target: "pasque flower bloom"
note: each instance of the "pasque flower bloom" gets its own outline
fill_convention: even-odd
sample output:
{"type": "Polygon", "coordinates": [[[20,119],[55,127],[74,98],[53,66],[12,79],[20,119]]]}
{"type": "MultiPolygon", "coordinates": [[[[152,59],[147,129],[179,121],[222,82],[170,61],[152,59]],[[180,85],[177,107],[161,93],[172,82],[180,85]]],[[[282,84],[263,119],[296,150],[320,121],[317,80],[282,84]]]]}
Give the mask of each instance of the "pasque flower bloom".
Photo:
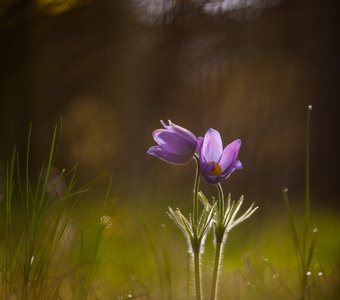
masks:
{"type": "Polygon", "coordinates": [[[241,146],[241,140],[236,140],[228,145],[223,149],[223,146],[220,134],[217,130],[210,128],[205,134],[204,138],[200,137],[198,140],[198,151],[201,169],[201,173],[208,183],[215,184],[226,178],[236,169],[242,169],[242,164],[237,158],[240,146],[241,146]]]}
{"type": "Polygon", "coordinates": [[[178,164],[184,164],[191,160],[196,152],[197,146],[197,139],[195,135],[188,130],[184,128],[173,123],[169,119],[169,125],[166,125],[162,120],[161,123],[165,129],[158,129],[153,132],[153,137],[158,145],[150,147],[147,152],[148,154],[153,155],[169,163],[178,164]]]}

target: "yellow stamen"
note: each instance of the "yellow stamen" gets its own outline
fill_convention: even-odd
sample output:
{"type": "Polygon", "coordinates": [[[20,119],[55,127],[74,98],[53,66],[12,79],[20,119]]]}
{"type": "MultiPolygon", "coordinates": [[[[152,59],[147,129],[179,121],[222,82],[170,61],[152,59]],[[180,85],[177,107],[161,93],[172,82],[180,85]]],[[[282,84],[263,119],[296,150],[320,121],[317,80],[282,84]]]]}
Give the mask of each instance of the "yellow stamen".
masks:
{"type": "Polygon", "coordinates": [[[221,175],[222,171],[221,166],[216,162],[210,162],[207,164],[211,165],[209,164],[213,164],[213,167],[209,173],[209,175],[212,175],[217,176],[221,175]]]}

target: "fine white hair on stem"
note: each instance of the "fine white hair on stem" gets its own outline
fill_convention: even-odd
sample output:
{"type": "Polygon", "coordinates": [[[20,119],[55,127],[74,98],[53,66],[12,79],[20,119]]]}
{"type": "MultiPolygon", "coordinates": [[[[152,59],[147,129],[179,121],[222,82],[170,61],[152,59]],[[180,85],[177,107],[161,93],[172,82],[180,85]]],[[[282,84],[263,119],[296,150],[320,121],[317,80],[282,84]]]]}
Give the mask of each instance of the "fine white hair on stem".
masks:
{"type": "MultiPolygon", "coordinates": [[[[219,276],[222,262],[223,258],[224,247],[227,240],[228,234],[231,230],[233,228],[247,219],[256,211],[258,207],[254,207],[254,203],[242,214],[239,217],[238,214],[239,213],[244,200],[242,195],[237,202],[231,200],[231,196],[229,193],[226,203],[225,202],[222,186],[219,184],[217,184],[217,188],[219,196],[218,200],[216,201],[218,204],[214,206],[215,210],[214,219],[214,235],[215,253],[213,274],[212,278],[211,293],[211,298],[212,300],[216,299],[218,292],[219,276]]],[[[200,197],[203,199],[202,203],[206,203],[204,197],[200,197]]]]}

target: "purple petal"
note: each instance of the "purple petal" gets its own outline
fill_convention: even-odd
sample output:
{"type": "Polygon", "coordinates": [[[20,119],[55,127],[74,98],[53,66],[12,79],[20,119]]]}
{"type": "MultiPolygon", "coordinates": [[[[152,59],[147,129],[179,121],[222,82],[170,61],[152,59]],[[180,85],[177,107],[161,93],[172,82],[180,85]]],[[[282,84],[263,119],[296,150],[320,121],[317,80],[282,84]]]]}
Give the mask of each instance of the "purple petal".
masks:
{"type": "Polygon", "coordinates": [[[201,166],[200,164],[201,170],[201,174],[202,172],[203,176],[208,176],[212,170],[214,166],[213,164],[203,163],[201,160],[201,166]]]}
{"type": "Polygon", "coordinates": [[[201,152],[207,162],[209,162],[213,161],[218,162],[220,159],[223,149],[223,147],[221,137],[218,131],[214,129],[210,128],[209,128],[205,135],[203,144],[201,152]]]}
{"type": "MultiPolygon", "coordinates": [[[[193,152],[195,152],[197,147],[197,139],[195,135],[191,132],[188,130],[180,126],[173,123],[169,120],[169,126],[166,126],[167,129],[172,132],[178,134],[181,138],[187,142],[190,148],[193,152]]],[[[164,123],[163,127],[165,125],[164,123]]]]}
{"type": "Polygon", "coordinates": [[[167,152],[161,147],[159,146],[153,146],[148,149],[147,153],[151,155],[155,156],[169,163],[178,164],[183,164],[189,161],[192,157],[193,156],[181,156],[167,152]]]}
{"type": "Polygon", "coordinates": [[[222,172],[221,176],[225,178],[228,178],[231,174],[232,173],[237,169],[241,169],[243,168],[242,163],[238,160],[236,161],[235,161],[226,169],[222,172]]]}
{"type": "Polygon", "coordinates": [[[214,168],[214,164],[212,163],[204,162],[200,156],[200,163],[201,173],[208,183],[212,184],[216,184],[217,183],[223,179],[220,175],[212,175],[210,174],[213,168],[214,168]]]}
{"type": "MultiPolygon", "coordinates": [[[[175,133],[165,130],[160,129],[155,131],[153,135],[156,142],[167,152],[178,155],[190,155],[192,156],[194,151],[192,150],[190,146],[185,140],[175,133]]],[[[196,150],[196,145],[195,148],[196,150]]]]}
{"type": "Polygon", "coordinates": [[[211,175],[208,175],[204,176],[205,180],[210,184],[216,184],[222,180],[225,179],[221,176],[215,176],[211,175]]]}
{"type": "Polygon", "coordinates": [[[234,164],[233,165],[234,168],[237,169],[242,169],[243,167],[242,163],[240,162],[242,161],[236,160],[234,164]]]}
{"type": "Polygon", "coordinates": [[[197,143],[197,150],[199,157],[199,158],[201,165],[207,163],[207,162],[202,152],[202,148],[204,140],[203,137],[199,137],[197,143]]]}
{"type": "MultiPolygon", "coordinates": [[[[166,125],[164,121],[162,120],[160,120],[160,122],[165,129],[168,129],[169,125],[166,125]]],[[[169,121],[170,123],[170,120],[169,121]]]]}
{"type": "Polygon", "coordinates": [[[188,130],[184,128],[173,123],[169,120],[169,125],[166,125],[161,119],[161,123],[165,129],[159,129],[154,131],[153,136],[155,140],[158,144],[162,143],[163,142],[158,139],[158,136],[163,132],[168,132],[169,134],[173,134],[177,136],[177,140],[181,140],[183,147],[185,143],[186,143],[191,152],[195,152],[197,148],[197,139],[195,135],[188,130]]]}
{"type": "Polygon", "coordinates": [[[237,168],[233,166],[237,158],[238,154],[241,144],[241,139],[240,141],[239,139],[234,141],[225,147],[221,156],[219,163],[223,171],[224,172],[232,167],[235,168],[237,168]]]}
{"type": "Polygon", "coordinates": [[[158,143],[158,136],[163,132],[167,130],[164,129],[157,129],[153,131],[152,135],[155,141],[158,143]]]}

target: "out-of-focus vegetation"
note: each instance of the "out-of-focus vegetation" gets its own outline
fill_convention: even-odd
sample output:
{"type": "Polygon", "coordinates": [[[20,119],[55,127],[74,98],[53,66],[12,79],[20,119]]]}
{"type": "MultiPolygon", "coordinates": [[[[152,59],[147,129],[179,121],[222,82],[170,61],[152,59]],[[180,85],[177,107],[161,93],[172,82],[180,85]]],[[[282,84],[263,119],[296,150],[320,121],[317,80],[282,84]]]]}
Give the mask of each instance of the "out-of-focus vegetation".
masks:
{"type": "MultiPolygon", "coordinates": [[[[145,199],[137,204],[123,203],[118,199],[109,198],[110,208],[103,213],[111,218],[107,226],[103,226],[103,234],[100,241],[96,261],[92,261],[87,257],[78,257],[82,247],[82,235],[86,243],[86,249],[91,249],[96,246],[96,228],[98,228],[103,211],[99,208],[103,203],[103,198],[91,193],[91,196],[82,196],[72,214],[73,232],[65,231],[61,247],[68,246],[70,251],[56,253],[48,275],[48,281],[62,299],[78,299],[74,297],[78,291],[74,287],[83,288],[89,299],[129,299],[129,295],[141,299],[162,299],[171,294],[173,299],[188,299],[188,270],[185,271],[187,257],[185,253],[187,245],[179,235],[178,229],[168,220],[165,211],[171,200],[165,195],[160,196],[161,203],[150,211],[149,199],[145,199]],[[85,285],[82,274],[94,266],[95,275],[90,285],[85,285]],[[142,220],[146,225],[156,252],[156,259],[142,224],[142,220]],[[159,278],[158,267],[161,273],[159,278]]],[[[299,291],[297,265],[286,218],[282,215],[259,211],[257,216],[240,226],[236,232],[230,234],[226,247],[224,264],[221,269],[220,290],[220,299],[296,299],[299,291]]],[[[311,290],[311,299],[336,299],[339,294],[339,240],[336,228],[340,226],[337,213],[321,212],[312,215],[312,224],[317,224],[319,232],[316,250],[316,259],[311,268],[312,285],[311,290]]],[[[208,266],[214,258],[209,235],[202,265],[203,293],[208,297],[212,270],[208,266]]],[[[14,222],[14,228],[21,227],[20,222],[14,222]]],[[[181,199],[182,203],[191,202],[186,199],[181,199]]],[[[19,296],[21,291],[20,287],[16,286],[19,296]]],[[[37,264],[33,268],[40,268],[37,264]]]]}
{"type": "MultiPolygon", "coordinates": [[[[29,179],[37,183],[43,157],[47,161],[51,131],[56,121],[62,116],[64,127],[55,167],[68,172],[78,162],[76,187],[108,171],[113,173],[111,191],[107,208],[102,210],[108,181],[99,181],[77,201],[70,216],[72,226],[64,232],[74,237],[62,239],[71,250],[57,253],[54,259],[49,252],[40,252],[41,261],[52,259],[47,278],[57,294],[66,299],[84,292],[91,298],[112,299],[125,299],[138,294],[141,299],[158,299],[172,295],[172,299],[187,299],[187,273],[183,271],[186,246],[164,212],[169,205],[189,210],[191,203],[192,165],[164,167],[163,163],[144,154],[152,142],[151,132],[159,126],[159,119],[170,119],[200,135],[209,127],[218,128],[226,142],[239,138],[243,139],[240,157],[245,169],[223,183],[226,191],[237,197],[245,193],[245,201],[261,206],[255,216],[230,236],[226,246],[225,261],[221,275],[221,299],[293,299],[298,290],[297,268],[280,190],[288,186],[293,210],[299,220],[304,188],[304,161],[305,107],[311,103],[314,107],[311,129],[311,225],[318,227],[315,261],[311,271],[312,283],[311,294],[314,299],[337,299],[339,294],[339,264],[338,211],[339,205],[338,172],[340,168],[338,119],[339,103],[339,37],[336,27],[339,17],[339,4],[334,0],[231,1],[101,0],[1,0],[0,5],[0,143],[1,178],[0,191],[1,214],[5,213],[6,168],[15,143],[20,154],[18,161],[24,167],[28,124],[33,121],[29,179]],[[143,221],[149,230],[156,256],[143,228],[143,221]],[[82,286],[88,270],[92,279],[82,286]],[[87,258],[96,253],[96,261],[87,258]],[[157,263],[161,271],[159,278],[157,263]]],[[[25,224],[19,198],[14,198],[12,224],[14,237],[19,238],[25,224]]],[[[204,290],[209,288],[211,271],[206,263],[212,260],[212,249],[207,247],[203,262],[204,290]]],[[[23,271],[19,268],[12,273],[13,288],[20,295],[19,279],[23,271]]],[[[2,248],[0,255],[12,255],[12,264],[19,263],[13,248],[2,248]]],[[[21,261],[30,270],[32,257],[27,256],[21,261]]],[[[33,260],[35,271],[42,267],[38,260],[33,260]]],[[[2,281],[9,284],[2,265],[2,281]]],[[[201,187],[209,191],[210,187],[203,182],[201,187]]],[[[1,244],[7,243],[2,232],[1,244]]],[[[47,228],[42,221],[42,233],[47,228]]]]}
{"type": "MultiPolygon", "coordinates": [[[[188,299],[193,285],[188,280],[190,272],[184,239],[179,238],[178,230],[166,215],[167,205],[180,205],[185,212],[191,205],[190,194],[173,199],[169,191],[152,195],[157,201],[150,202],[148,196],[135,194],[140,199],[118,198],[112,195],[110,179],[106,190],[97,180],[85,185],[77,183],[76,169],[59,171],[54,167],[57,136],[57,130],[53,138],[49,158],[37,176],[31,177],[29,156],[31,152],[27,152],[24,172],[20,172],[20,155],[15,151],[4,169],[1,187],[1,224],[0,274],[2,298],[29,299],[188,299]]],[[[299,274],[287,218],[283,213],[284,205],[282,199],[279,204],[281,212],[261,209],[249,220],[229,234],[221,268],[219,299],[297,299],[300,292],[298,282],[299,274]]],[[[311,232],[317,227],[318,234],[314,258],[308,271],[310,299],[337,299],[339,292],[339,236],[337,232],[339,225],[338,213],[313,209],[309,222],[311,232]]],[[[202,263],[203,295],[208,296],[212,271],[210,267],[213,256],[212,238],[209,234],[202,263]]],[[[298,208],[292,205],[299,234],[304,222],[298,208]]],[[[260,199],[252,198],[258,203],[260,199]]]]}

